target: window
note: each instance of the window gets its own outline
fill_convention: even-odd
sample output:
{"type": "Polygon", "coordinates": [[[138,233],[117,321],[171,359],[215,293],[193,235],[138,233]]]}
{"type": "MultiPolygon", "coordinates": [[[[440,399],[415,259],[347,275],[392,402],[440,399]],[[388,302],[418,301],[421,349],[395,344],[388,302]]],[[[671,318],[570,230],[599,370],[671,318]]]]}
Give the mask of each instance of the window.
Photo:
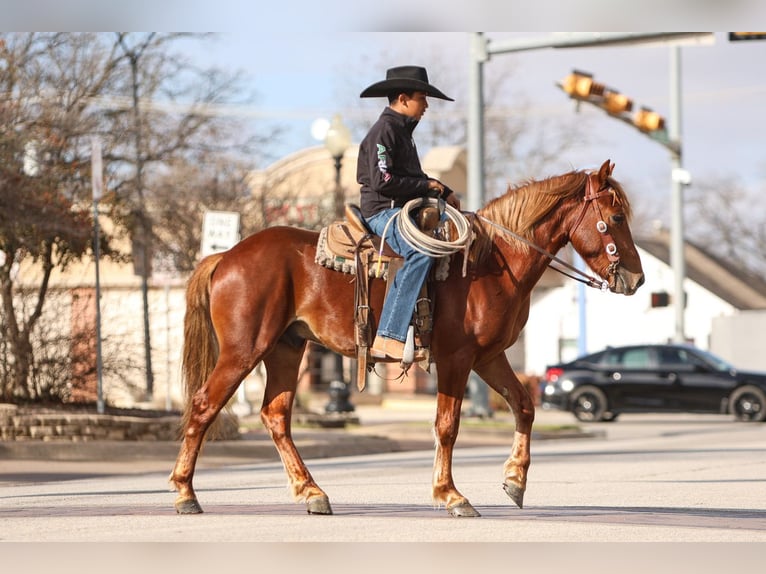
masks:
{"type": "Polygon", "coordinates": [[[641,348],[626,349],[618,353],[614,353],[614,361],[609,361],[613,364],[628,369],[646,369],[655,367],[656,363],[649,349],[641,348]]]}

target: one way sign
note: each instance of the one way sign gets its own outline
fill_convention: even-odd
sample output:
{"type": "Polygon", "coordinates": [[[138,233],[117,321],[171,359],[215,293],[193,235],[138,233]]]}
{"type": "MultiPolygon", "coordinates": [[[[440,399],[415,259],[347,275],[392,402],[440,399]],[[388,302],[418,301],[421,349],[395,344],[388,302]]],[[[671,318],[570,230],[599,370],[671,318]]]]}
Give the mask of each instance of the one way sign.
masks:
{"type": "Polygon", "coordinates": [[[204,215],[202,232],[201,249],[201,257],[205,257],[209,255],[227,250],[234,246],[240,239],[239,229],[240,225],[240,214],[236,212],[214,211],[206,211],[204,215]]]}

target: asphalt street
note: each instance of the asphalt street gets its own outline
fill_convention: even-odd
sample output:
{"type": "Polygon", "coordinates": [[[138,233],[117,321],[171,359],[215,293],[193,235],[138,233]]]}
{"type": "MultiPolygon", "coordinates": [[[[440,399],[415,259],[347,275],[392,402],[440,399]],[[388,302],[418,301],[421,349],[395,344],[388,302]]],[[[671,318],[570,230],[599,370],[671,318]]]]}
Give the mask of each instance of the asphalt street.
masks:
{"type": "Polygon", "coordinates": [[[200,466],[194,481],[204,515],[176,516],[173,506],[175,495],[167,489],[168,463],[163,472],[151,469],[142,472],[103,474],[65,480],[7,481],[0,483],[1,541],[180,542],[200,541],[255,542],[594,542],[766,542],[766,424],[736,423],[726,417],[683,415],[624,415],[619,422],[596,426],[590,437],[535,440],[524,510],[514,507],[501,488],[502,466],[511,444],[466,445],[456,450],[454,472],[456,484],[483,516],[476,519],[455,519],[430,503],[430,483],[433,454],[432,448],[394,452],[307,459],[313,475],[330,496],[334,516],[307,516],[304,506],[291,501],[279,461],[200,466]]]}

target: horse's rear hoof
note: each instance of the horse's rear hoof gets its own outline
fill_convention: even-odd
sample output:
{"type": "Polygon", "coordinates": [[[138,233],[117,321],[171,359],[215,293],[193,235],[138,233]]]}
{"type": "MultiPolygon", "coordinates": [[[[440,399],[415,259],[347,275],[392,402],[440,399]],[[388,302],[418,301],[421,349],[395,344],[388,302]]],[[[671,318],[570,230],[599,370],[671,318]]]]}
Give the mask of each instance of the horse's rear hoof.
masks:
{"type": "Polygon", "coordinates": [[[329,515],[333,514],[329,501],[328,497],[316,497],[307,501],[307,512],[310,514],[329,515]]]}
{"type": "Polygon", "coordinates": [[[175,507],[178,514],[199,514],[204,512],[196,499],[186,499],[184,500],[180,500],[175,503],[175,507]]]}
{"type": "Polygon", "coordinates": [[[449,514],[454,517],[480,517],[480,514],[470,503],[466,502],[454,506],[447,509],[449,514]]]}
{"type": "Polygon", "coordinates": [[[523,508],[524,490],[513,484],[508,483],[504,483],[503,488],[506,493],[519,508],[523,508]]]}

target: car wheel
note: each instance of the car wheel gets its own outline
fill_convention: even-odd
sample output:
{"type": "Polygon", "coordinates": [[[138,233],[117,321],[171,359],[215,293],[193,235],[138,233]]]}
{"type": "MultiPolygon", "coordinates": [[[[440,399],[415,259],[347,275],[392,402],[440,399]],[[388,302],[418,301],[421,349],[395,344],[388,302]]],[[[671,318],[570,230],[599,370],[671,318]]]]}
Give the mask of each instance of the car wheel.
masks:
{"type": "Polygon", "coordinates": [[[766,395],[760,388],[750,385],[746,385],[735,390],[730,397],[729,402],[729,410],[734,415],[737,420],[751,422],[758,422],[766,420],[766,395]]]}
{"type": "Polygon", "coordinates": [[[577,419],[584,422],[600,422],[604,420],[604,415],[607,408],[607,402],[605,394],[599,389],[593,386],[583,386],[572,393],[571,402],[571,410],[577,419]]]}

